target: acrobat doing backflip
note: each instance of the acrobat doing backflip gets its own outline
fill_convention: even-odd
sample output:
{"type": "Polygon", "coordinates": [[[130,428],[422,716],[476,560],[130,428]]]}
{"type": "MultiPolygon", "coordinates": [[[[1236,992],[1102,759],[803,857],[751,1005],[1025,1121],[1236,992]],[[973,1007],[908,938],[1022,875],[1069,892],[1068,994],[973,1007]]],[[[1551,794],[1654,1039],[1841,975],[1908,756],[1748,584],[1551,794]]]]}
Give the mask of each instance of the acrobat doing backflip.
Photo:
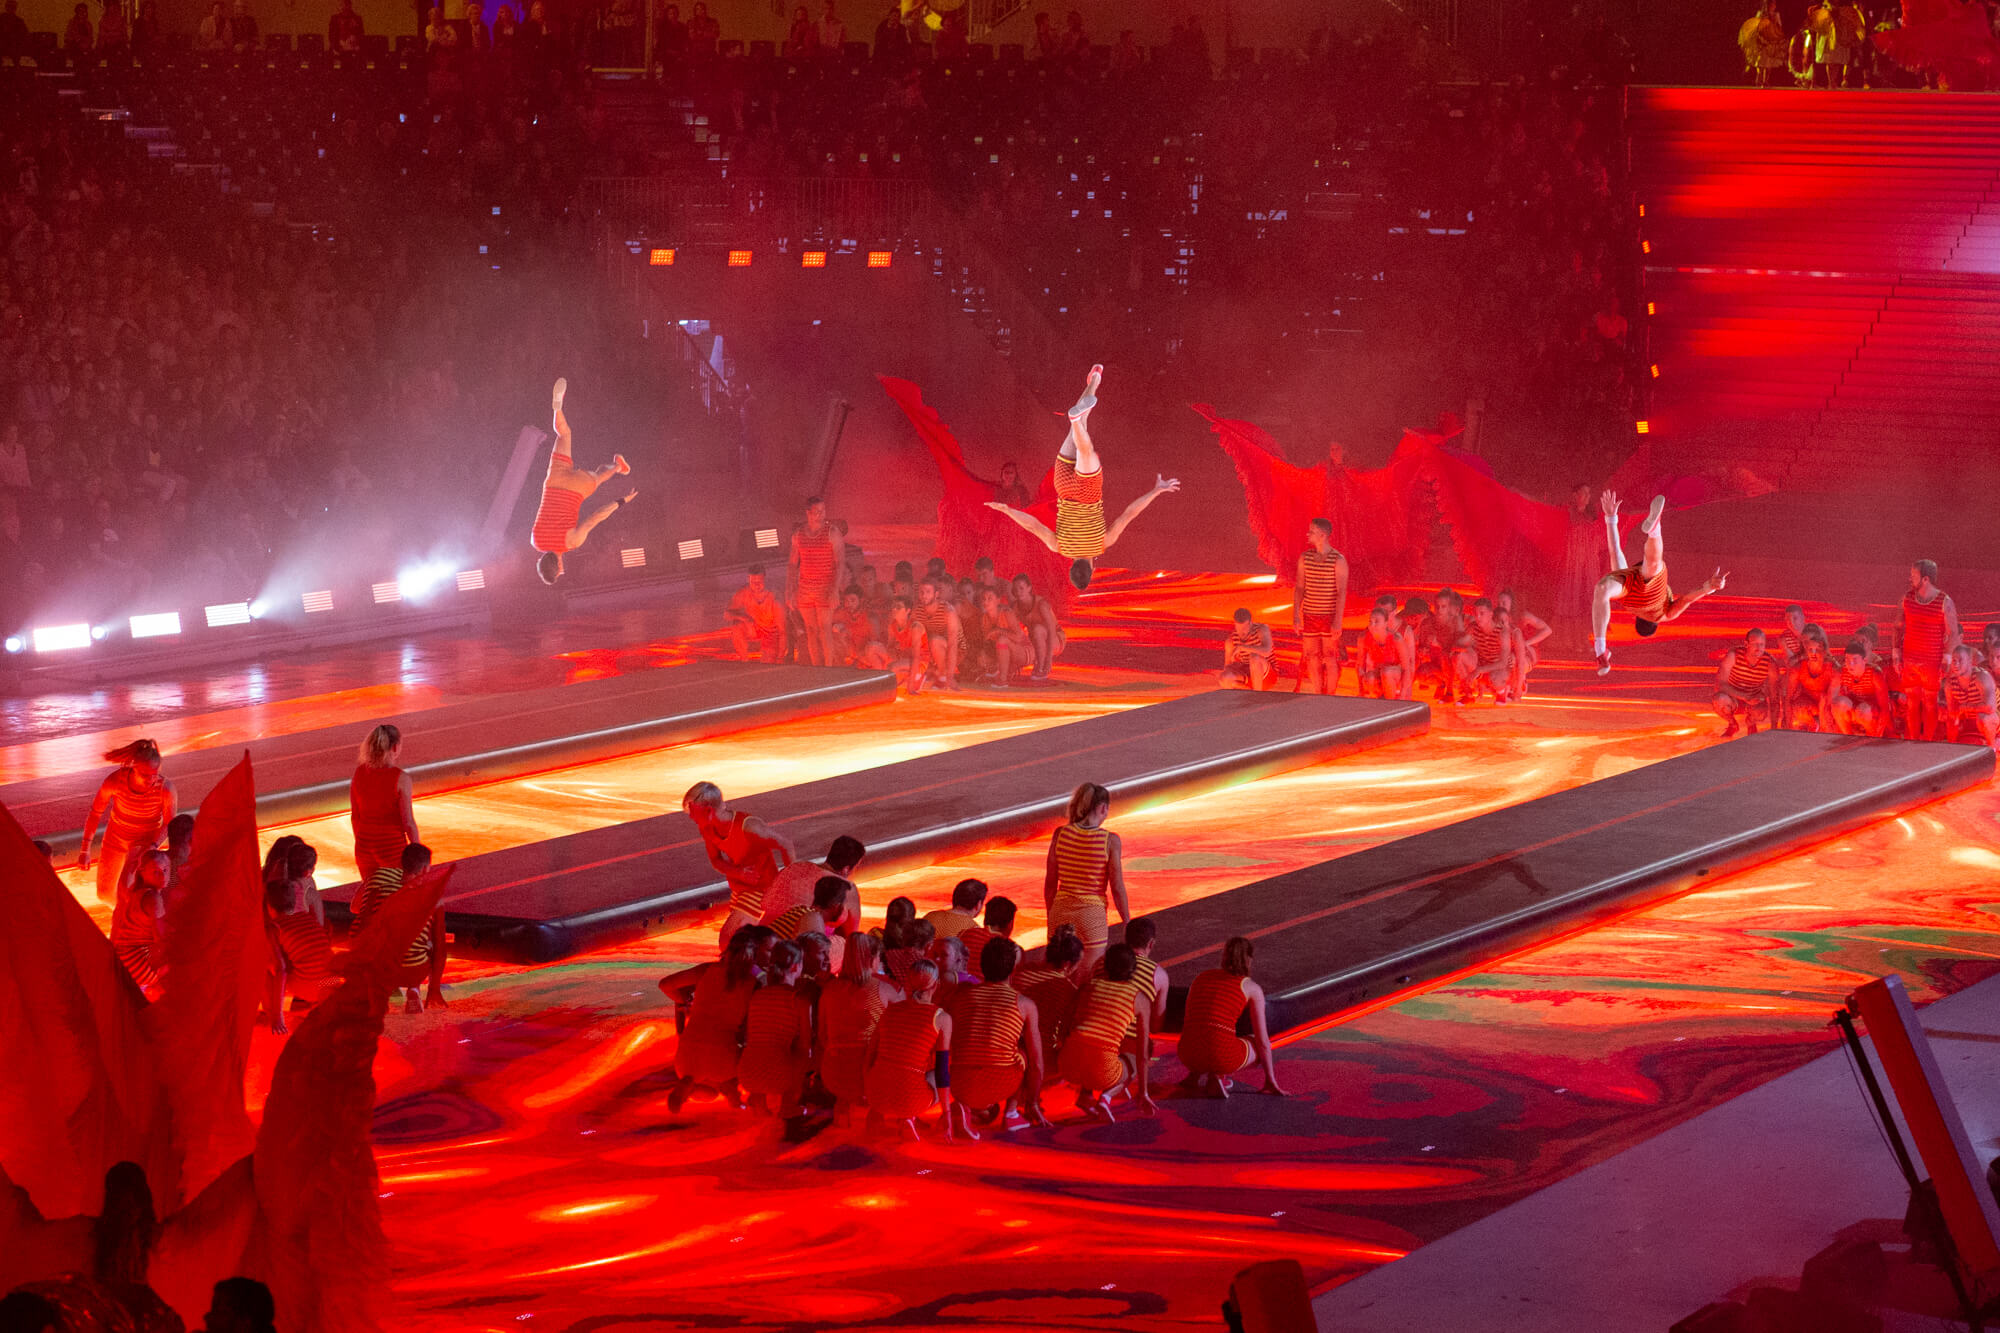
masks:
{"type": "Polygon", "coordinates": [[[1677,618],[1696,602],[1724,588],[1728,574],[1720,569],[1692,592],[1675,597],[1669,585],[1661,532],[1666,496],[1656,496],[1639,529],[1645,540],[1640,564],[1628,566],[1618,533],[1619,498],[1608,489],[1601,495],[1601,505],[1614,570],[1598,581],[1592,599],[1592,644],[1598,675],[1608,674],[1612,658],[1606,641],[1614,599],[1633,615],[1635,629],[1642,638],[1656,633],[1659,625],[1677,618]]]}
{"type": "Polygon", "coordinates": [[[637,495],[634,489],[580,521],[582,502],[613,476],[626,475],[631,471],[622,455],[615,455],[612,463],[593,470],[578,469],[572,459],[572,436],[563,411],[567,382],[560,377],[554,384],[552,397],[553,427],[556,436],[531,537],[531,545],[541,554],[535,567],[544,584],[554,585],[564,572],[563,555],[580,547],[594,528],[637,495]]]}
{"type": "Polygon", "coordinates": [[[1088,417],[1095,405],[1104,367],[1092,366],[1082,395],[1067,413],[1069,425],[1055,465],[1056,523],[1053,531],[1036,517],[997,500],[986,505],[1006,515],[1053,551],[1070,561],[1069,581],[1080,591],[1090,585],[1095,561],[1117,541],[1129,523],[1161,494],[1180,490],[1180,481],[1159,476],[1154,487],[1130,503],[1107,530],[1103,515],[1103,465],[1088,432],[1088,417]]]}

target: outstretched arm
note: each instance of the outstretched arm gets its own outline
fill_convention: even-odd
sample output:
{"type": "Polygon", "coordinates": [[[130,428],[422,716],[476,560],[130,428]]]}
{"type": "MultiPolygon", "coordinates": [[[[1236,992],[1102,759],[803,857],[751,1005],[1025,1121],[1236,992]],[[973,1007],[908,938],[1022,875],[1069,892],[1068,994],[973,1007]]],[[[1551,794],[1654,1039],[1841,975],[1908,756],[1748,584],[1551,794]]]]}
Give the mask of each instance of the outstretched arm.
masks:
{"type": "Polygon", "coordinates": [[[598,510],[571,530],[567,538],[567,545],[572,551],[580,547],[588,537],[592,530],[623,505],[636,497],[636,490],[631,490],[618,500],[598,510]]]}
{"type": "Polygon", "coordinates": [[[1106,532],[1104,544],[1107,551],[1115,544],[1128,524],[1162,494],[1179,491],[1180,485],[1179,480],[1157,477],[1155,486],[1128,505],[1106,532]]]}
{"type": "Polygon", "coordinates": [[[1711,577],[1692,591],[1675,597],[1658,618],[1660,624],[1676,619],[1697,602],[1723,589],[1726,585],[1727,573],[1718,568],[1711,577]]]}
{"type": "Polygon", "coordinates": [[[1031,515],[998,501],[987,501],[986,507],[1001,513],[1022,527],[1053,552],[1059,552],[1057,541],[1053,531],[1038,519],[1031,515]]]}

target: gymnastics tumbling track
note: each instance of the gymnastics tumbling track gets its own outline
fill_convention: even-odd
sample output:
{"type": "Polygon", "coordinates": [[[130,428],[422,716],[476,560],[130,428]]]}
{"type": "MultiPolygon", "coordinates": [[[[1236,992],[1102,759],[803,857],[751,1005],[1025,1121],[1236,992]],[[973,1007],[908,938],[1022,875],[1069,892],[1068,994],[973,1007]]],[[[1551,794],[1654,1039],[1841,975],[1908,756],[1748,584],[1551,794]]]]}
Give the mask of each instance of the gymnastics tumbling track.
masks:
{"type": "MultiPolygon", "coordinates": [[[[730,801],[786,834],[803,857],[818,858],[841,833],[859,837],[869,846],[868,874],[887,874],[1004,844],[1046,835],[1061,821],[1074,787],[1088,780],[1108,786],[1119,806],[1176,799],[1311,765],[1427,731],[1428,704],[1280,693],[1214,691],[730,801]]],[[[456,955],[539,963],[662,929],[675,917],[724,902],[728,887],[715,872],[691,823],[678,812],[461,860],[445,908],[456,955]]],[[[342,917],[356,887],[348,884],[324,895],[335,918],[342,917]]],[[[676,790],[702,776],[685,772],[661,778],[676,790]]]]}
{"type": "MultiPolygon", "coordinates": [[[[358,746],[375,722],[392,722],[405,734],[405,763],[416,797],[713,737],[750,727],[894,700],[897,681],[889,672],[711,661],[477,699],[373,720],[258,739],[248,744],[166,754],[162,771],[175,783],[182,810],[192,810],[248,750],[257,776],[259,825],[321,817],[346,811],[358,746]]],[[[33,836],[50,840],[59,856],[75,853],[89,805],[105,771],[100,767],[0,786],[0,800],[33,836]]]]}
{"type": "Polygon", "coordinates": [[[1165,962],[1181,982],[1170,1001],[1168,1027],[1177,1029],[1186,981],[1218,962],[1225,939],[1242,934],[1255,941],[1255,975],[1266,990],[1272,1031],[1299,1030],[1341,1012],[1635,909],[1718,876],[1989,780],[1995,772],[1995,753],[1986,747],[1772,731],[1702,750],[1157,912],[1160,937],[1175,947],[1165,962]]]}

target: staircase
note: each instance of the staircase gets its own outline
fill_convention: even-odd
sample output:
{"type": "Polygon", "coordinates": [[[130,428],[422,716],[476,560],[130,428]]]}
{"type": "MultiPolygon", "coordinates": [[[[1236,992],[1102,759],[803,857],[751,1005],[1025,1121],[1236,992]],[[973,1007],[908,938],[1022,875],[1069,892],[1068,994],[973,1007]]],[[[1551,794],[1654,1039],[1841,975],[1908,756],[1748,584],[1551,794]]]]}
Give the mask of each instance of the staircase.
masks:
{"type": "Polygon", "coordinates": [[[1982,481],[2000,470],[2000,100],[1929,93],[1634,89],[1629,114],[1634,188],[1643,207],[1654,392],[1648,415],[1657,451],[1693,469],[1738,464],[1791,491],[1852,491],[1885,499],[1982,481]]]}

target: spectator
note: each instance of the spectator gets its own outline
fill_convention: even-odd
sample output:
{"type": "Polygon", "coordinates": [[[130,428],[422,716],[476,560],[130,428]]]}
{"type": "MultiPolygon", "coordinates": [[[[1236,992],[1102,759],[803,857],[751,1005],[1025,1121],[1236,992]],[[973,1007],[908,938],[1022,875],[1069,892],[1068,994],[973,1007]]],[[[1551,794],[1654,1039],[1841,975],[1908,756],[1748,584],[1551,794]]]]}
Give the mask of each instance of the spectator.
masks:
{"type": "Polygon", "coordinates": [[[705,0],[695,0],[687,23],[689,52],[694,61],[704,63],[713,61],[717,56],[720,38],[720,25],[708,12],[705,0]]]}
{"type": "Polygon", "coordinates": [[[260,35],[260,26],[248,8],[247,0],[234,0],[229,26],[230,45],[236,51],[242,53],[254,52],[258,47],[260,35]]]}
{"type": "Polygon", "coordinates": [[[1054,28],[1050,15],[1045,11],[1035,13],[1032,52],[1035,59],[1046,62],[1058,59],[1062,52],[1062,38],[1054,28]]]}
{"type": "Polygon", "coordinates": [[[505,58],[511,55],[518,32],[515,10],[512,5],[503,0],[496,8],[491,27],[491,42],[495,53],[505,58]]]}
{"type": "Polygon", "coordinates": [[[455,51],[460,41],[456,28],[445,21],[441,7],[434,6],[429,10],[424,35],[427,54],[434,57],[447,58],[455,51]]]}
{"type": "Polygon", "coordinates": [[[209,1309],[206,1314],[202,1333],[275,1333],[275,1305],[269,1287],[254,1279],[239,1276],[221,1280],[214,1285],[209,1309]]]}
{"type": "Polygon", "coordinates": [[[1088,62],[1091,54],[1091,43],[1085,30],[1081,13],[1073,10],[1068,12],[1066,19],[1066,27],[1061,37],[1060,53],[1063,60],[1073,65],[1080,66],[1088,62]]]}
{"type": "Polygon", "coordinates": [[[832,58],[837,58],[841,53],[847,41],[846,29],[837,12],[837,0],[825,0],[819,26],[819,43],[822,51],[832,58]]]}
{"type": "Polygon", "coordinates": [[[1111,70],[1114,75],[1127,79],[1134,77],[1142,70],[1145,56],[1136,42],[1134,30],[1127,29],[1120,32],[1118,42],[1111,53],[1111,70]]]}
{"type": "Polygon", "coordinates": [[[681,19],[679,5],[670,3],[666,5],[656,28],[656,51],[663,71],[671,73],[684,67],[687,59],[689,38],[688,25],[681,19]]]}
{"type": "Polygon", "coordinates": [[[128,36],[123,10],[118,0],[112,0],[105,7],[99,25],[97,45],[99,54],[105,58],[121,57],[127,52],[128,36]]]}
{"type": "Polygon", "coordinates": [[[466,46],[475,57],[483,57],[491,52],[493,41],[492,32],[484,18],[482,5],[476,0],[472,0],[464,7],[467,27],[466,46]]]}
{"type": "Polygon", "coordinates": [[[73,65],[87,63],[91,55],[94,43],[93,28],[88,15],[87,5],[79,0],[64,33],[63,48],[73,65]]]}
{"type": "Polygon", "coordinates": [[[878,24],[875,31],[873,52],[876,63],[886,69],[899,70],[909,59],[909,38],[904,23],[900,0],[891,0],[886,15],[878,24]]]}
{"type": "Polygon", "coordinates": [[[353,0],[339,0],[338,7],[328,23],[328,47],[330,51],[342,54],[356,54],[360,52],[365,31],[364,22],[353,6],[353,0]]]}
{"type": "Polygon", "coordinates": [[[4,8],[0,8],[0,60],[15,65],[28,53],[30,39],[27,25],[17,12],[18,0],[5,0],[4,8]]]}
{"type": "Polygon", "coordinates": [[[140,0],[130,34],[130,48],[133,55],[141,58],[156,53],[160,46],[161,30],[155,0],[140,0]]]}
{"type": "Polygon", "coordinates": [[[231,46],[230,26],[223,0],[213,0],[208,11],[197,27],[197,44],[201,50],[213,52],[230,50],[231,46]]]}
{"type": "Polygon", "coordinates": [[[818,54],[818,29],[810,18],[806,6],[800,4],[795,11],[794,18],[784,45],[784,55],[790,60],[803,61],[812,59],[818,54]]]}

